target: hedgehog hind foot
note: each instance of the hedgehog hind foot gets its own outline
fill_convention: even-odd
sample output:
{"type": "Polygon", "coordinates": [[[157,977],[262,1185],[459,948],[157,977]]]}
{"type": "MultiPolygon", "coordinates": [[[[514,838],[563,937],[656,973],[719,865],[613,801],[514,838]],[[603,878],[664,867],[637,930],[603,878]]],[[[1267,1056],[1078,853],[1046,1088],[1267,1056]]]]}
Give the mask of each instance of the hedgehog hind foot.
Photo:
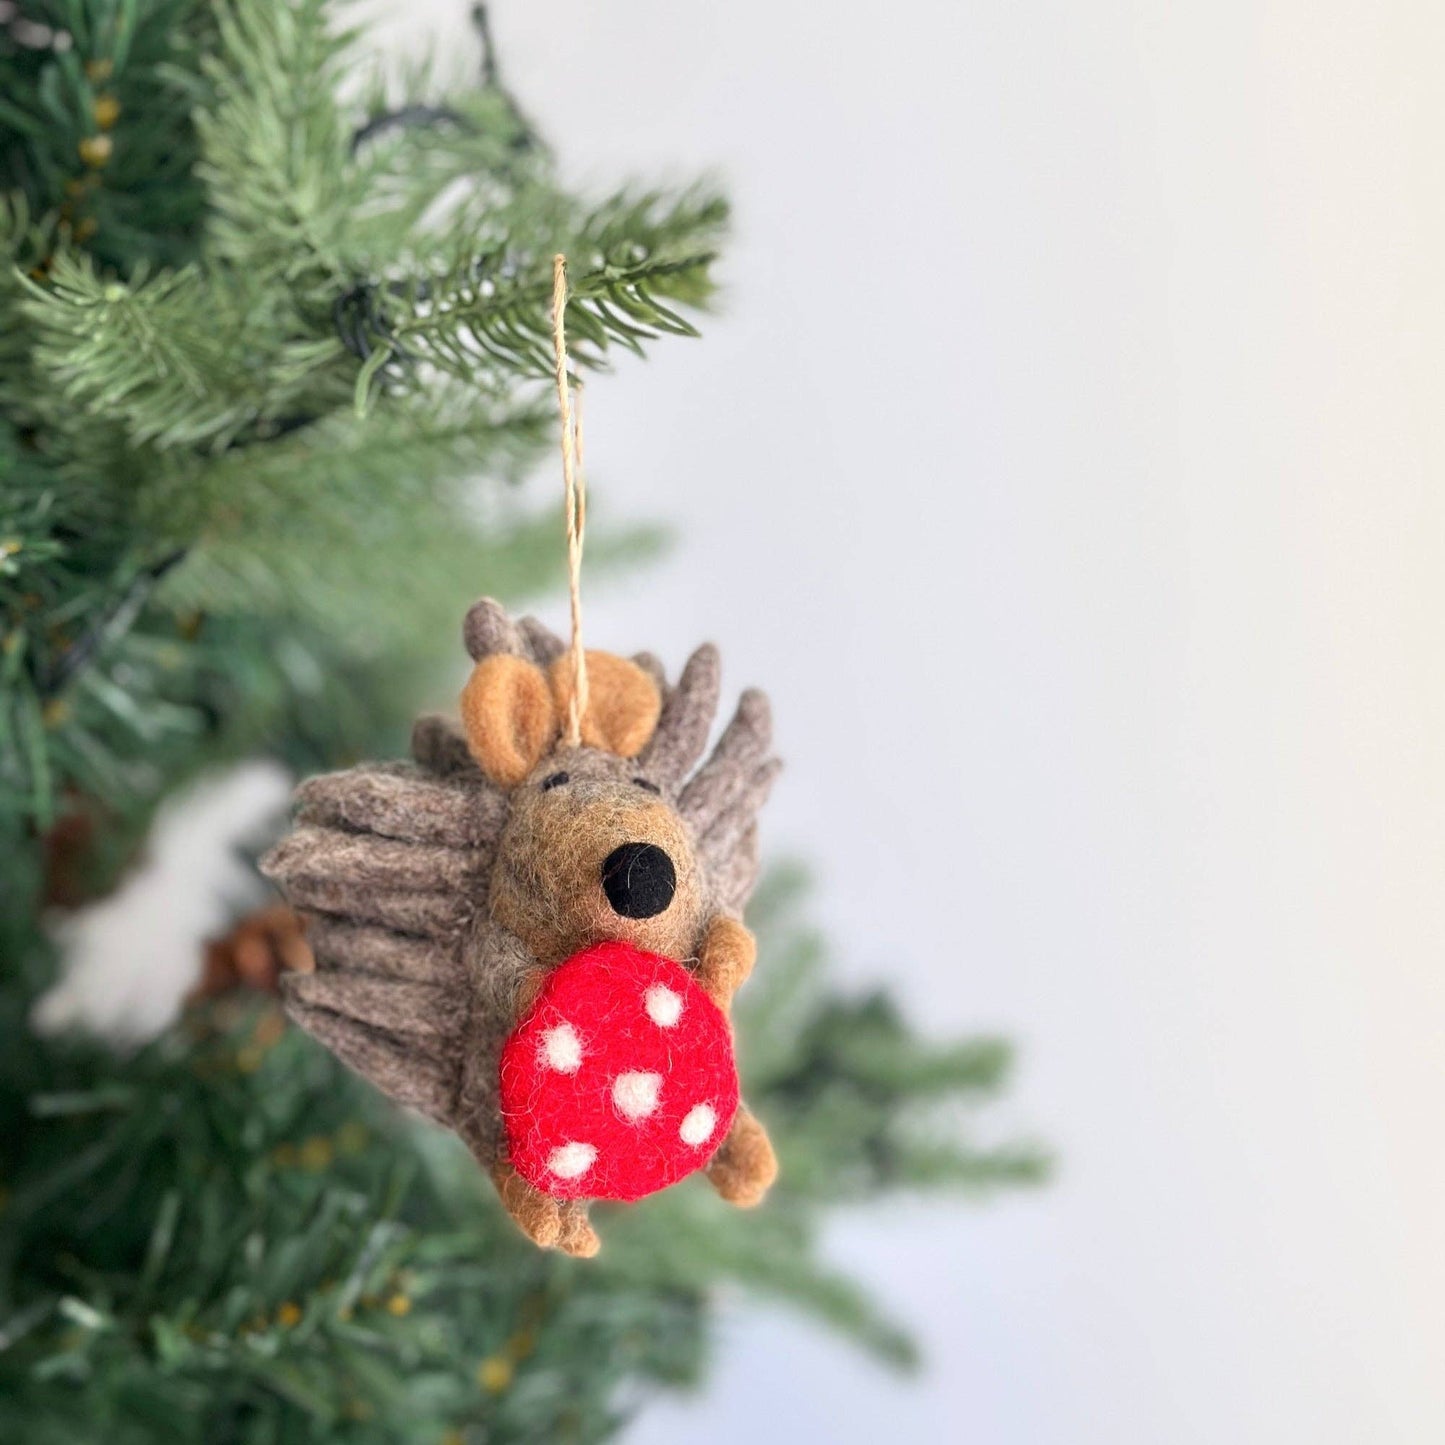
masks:
{"type": "Polygon", "coordinates": [[[722,1199],[740,1208],[751,1208],[760,1203],[777,1177],[778,1162],[765,1128],[744,1106],[740,1107],[727,1137],[706,1169],[707,1178],[722,1199]]]}
{"type": "Polygon", "coordinates": [[[499,1162],[492,1168],[492,1177],[504,1208],[525,1235],[541,1248],[554,1248],[574,1257],[593,1257],[600,1248],[600,1241],[589,1221],[586,1204],[577,1200],[558,1200],[537,1189],[520,1176],[509,1163],[499,1162]]]}
{"type": "Polygon", "coordinates": [[[600,1251],[601,1241],[590,1223],[586,1202],[574,1200],[565,1203],[560,1210],[561,1228],[556,1247],[564,1253],[578,1258],[591,1258],[600,1251]]]}

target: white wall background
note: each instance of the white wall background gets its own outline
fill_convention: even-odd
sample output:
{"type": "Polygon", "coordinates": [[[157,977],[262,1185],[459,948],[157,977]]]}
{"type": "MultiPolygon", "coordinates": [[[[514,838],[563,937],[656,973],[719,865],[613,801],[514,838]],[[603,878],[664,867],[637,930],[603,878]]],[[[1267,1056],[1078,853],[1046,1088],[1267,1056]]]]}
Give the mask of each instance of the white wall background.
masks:
{"type": "MultiPolygon", "coordinates": [[[[723,319],[589,390],[589,457],[598,512],[675,520],[682,542],[667,565],[589,593],[589,636],[603,646],[655,646],[675,664],[704,635],[723,643],[732,681],[769,687],[791,769],[770,816],[769,845],[808,856],[822,876],[821,912],[853,977],[892,979],[931,1030],[1005,1029],[1025,1045],[1010,1116],[1054,1140],[1064,1164],[1050,1192],[978,1212],[912,1210],[842,1225],[832,1240],[928,1338],[931,1372],[906,1388],[793,1323],[735,1310],[711,1393],[644,1413],[635,1443],[931,1438],[1006,1442],[1427,1442],[1445,1430],[1445,1174],[1440,1155],[1445,1049],[1445,836],[1442,366],[1445,241],[1440,68],[1445,11],[1426,0],[1230,0],[863,4],[496,0],[493,19],[507,76],[582,181],[720,170],[738,205],[723,319]]],[[[463,0],[376,0],[397,44],[464,32],[463,0]]]]}

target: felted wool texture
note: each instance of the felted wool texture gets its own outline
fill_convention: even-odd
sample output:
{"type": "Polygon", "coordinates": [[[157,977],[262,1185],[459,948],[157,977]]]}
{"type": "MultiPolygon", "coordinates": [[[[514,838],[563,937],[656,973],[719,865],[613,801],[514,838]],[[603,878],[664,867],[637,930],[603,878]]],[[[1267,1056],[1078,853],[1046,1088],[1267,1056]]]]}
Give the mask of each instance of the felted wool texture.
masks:
{"type": "MultiPolygon", "coordinates": [[[[499,651],[480,658],[462,695],[461,708],[470,749],[488,777],[503,787],[513,787],[520,782],[555,741],[567,715],[575,680],[569,654],[556,657],[545,675],[530,659],[499,651]]],[[[619,757],[635,757],[654,734],[662,704],[657,684],[636,662],[604,652],[587,651],[588,703],[580,722],[582,744],[619,757]]],[[[523,633],[516,627],[500,628],[494,614],[487,613],[484,641],[523,646],[523,633]]]]}
{"type": "Polygon", "coordinates": [[[751,1208],[760,1203],[777,1177],[778,1161],[763,1125],[744,1106],[740,1105],[727,1139],[706,1169],[709,1181],[724,1200],[740,1208],[751,1208]]]}
{"type": "Polygon", "coordinates": [[[695,650],[686,663],[678,683],[666,696],[652,740],[638,757],[644,771],[666,791],[673,791],[694,767],[704,751],[717,709],[720,690],[721,664],[717,648],[705,643],[695,650]]]}
{"type": "Polygon", "coordinates": [[[412,754],[424,775],[457,783],[470,791],[484,776],[470,750],[464,730],[459,721],[439,714],[422,714],[413,724],[410,745],[412,754]]]}
{"type": "Polygon", "coordinates": [[[533,616],[523,616],[518,623],[524,649],[540,667],[547,668],[555,658],[566,650],[566,644],[533,616]]]}
{"type": "Polygon", "coordinates": [[[702,836],[707,834],[723,820],[733,818],[750,821],[769,790],[778,769],[777,761],[769,756],[771,744],[771,712],[766,696],[758,690],[744,692],[734,713],[707,762],[681,790],[678,801],[679,810],[702,836]]]}
{"type": "Polygon", "coordinates": [[[510,654],[533,662],[545,669],[566,648],[562,640],[536,618],[528,616],[513,620],[499,601],[483,597],[469,609],[463,624],[463,639],[468,653],[475,662],[496,653],[510,654]]]}
{"type": "MultiPolygon", "coordinates": [[[[624,758],[636,757],[652,736],[657,726],[662,703],[659,689],[651,676],[636,662],[606,652],[586,651],[588,701],[580,722],[582,744],[624,758]]],[[[567,718],[575,680],[570,656],[564,653],[550,665],[549,676],[559,718],[567,718]]]]}
{"type": "Polygon", "coordinates": [[[361,888],[451,892],[469,888],[485,873],[486,854],[479,850],[432,845],[302,824],[278,845],[277,859],[295,878],[314,878],[319,882],[342,883],[361,888]]]}
{"type": "Polygon", "coordinates": [[[294,975],[290,981],[291,997],[301,1004],[337,1013],[344,1009],[348,1017],[378,1029],[423,1040],[443,1039],[454,1043],[466,1025],[466,1008],[455,990],[446,985],[380,976],[339,976],[333,972],[321,971],[294,975]]]}
{"type": "Polygon", "coordinates": [[[726,1013],[730,1008],[732,997],[750,975],[756,959],[756,942],[752,934],[739,920],[725,916],[716,916],[709,924],[699,957],[696,973],[700,984],[726,1013]]]}
{"type": "Polygon", "coordinates": [[[630,762],[585,749],[562,749],[544,761],[514,797],[512,815],[499,840],[489,899],[490,915],[522,940],[541,964],[555,965],[591,942],[619,938],[673,959],[695,959],[702,935],[706,892],[687,826],[667,800],[633,782],[630,762]],[[665,911],[651,918],[629,919],[614,912],[603,888],[603,863],[618,846],[639,841],[660,847],[672,861],[676,881],[672,902],[665,911]],[[567,781],[543,786],[562,775],[567,781]]]}
{"type": "Polygon", "coordinates": [[[554,1247],[574,1256],[591,1257],[599,1251],[600,1242],[588,1219],[586,1202],[579,1200],[560,1201],[537,1190],[519,1175],[509,1164],[494,1166],[492,1173],[499,1197],[507,1211],[533,1241],[545,1248],[554,1247]]]}
{"type": "Polygon", "coordinates": [[[760,840],[758,827],[754,822],[744,830],[736,847],[719,863],[710,876],[710,895],[715,906],[721,911],[728,913],[740,913],[753,891],[760,871],[760,840]]]}
{"type": "Polygon", "coordinates": [[[387,1030],[373,1028],[326,1009],[311,1006],[293,996],[292,979],[285,990],[287,1013],[340,1059],[400,1105],[418,1110],[442,1125],[452,1124],[455,1093],[455,1067],[445,1059],[417,1050],[387,1030]]]}
{"type": "Polygon", "coordinates": [[[652,680],[657,690],[659,701],[659,714],[662,700],[666,697],[667,688],[666,673],[661,660],[652,652],[645,651],[632,654],[631,661],[652,680]]]}
{"type": "MultiPolygon", "coordinates": [[[[514,622],[494,603],[479,603],[469,620],[468,645],[481,661],[506,658],[543,683],[557,724],[528,773],[503,783],[485,773],[457,722],[421,717],[413,730],[413,763],[372,764],[309,781],[298,792],[298,828],[262,864],[305,918],[322,985],[284,981],[291,1016],[389,1096],[453,1127],[492,1176],[519,1226],[541,1244],[585,1255],[597,1247],[582,1204],[542,1195],[511,1169],[499,1100],[501,1054],[521,1014],[561,961],[601,940],[622,943],[677,961],[725,1005],[745,973],[752,940],[736,921],[757,878],[757,813],[775,772],[766,707],[747,696],[708,760],[698,769],[718,700],[717,650],[699,647],[673,687],[646,653],[635,664],[662,702],[653,734],[635,758],[560,744],[560,717],[544,671],[566,651],[559,639],[529,618],[514,622]],[[601,865],[613,848],[628,841],[654,843],[673,860],[678,885],[667,909],[649,919],[626,919],[611,910],[601,885],[601,865]],[[386,981],[425,986],[419,989],[384,988],[386,981]],[[568,783],[543,787],[559,771],[568,783]]],[[[762,1127],[741,1107],[706,1173],[716,1190],[736,1204],[754,1202],[775,1169],[762,1127]]]]}
{"type": "Polygon", "coordinates": [[[438,948],[433,941],[339,919],[316,915],[310,920],[305,937],[319,967],[362,974],[460,986],[464,981],[464,974],[452,950],[438,948]]]}
{"type": "Polygon", "coordinates": [[[469,609],[463,621],[463,640],[467,651],[474,661],[480,661],[494,654],[507,654],[531,659],[530,647],[518,621],[513,620],[496,599],[482,598],[469,609]]]}
{"type": "Polygon", "coordinates": [[[499,793],[429,779],[412,764],[365,765],[343,773],[321,775],[304,781],[295,791],[296,821],[371,833],[414,843],[435,843],[456,849],[482,846],[499,832],[508,808],[499,793]]]}
{"type": "Polygon", "coordinates": [[[511,1165],[533,1187],[556,1198],[635,1200],[666,1187],[707,1164],[727,1136],[738,1106],[737,1074],[727,1020],[686,970],[674,962],[621,943],[604,943],[582,951],[552,971],[531,1012],[507,1042],[501,1062],[501,1101],[511,1165]]]}
{"type": "Polygon", "coordinates": [[[480,1164],[491,1169],[505,1154],[499,1098],[499,1069],[502,1048],[519,1015],[518,1000],[529,980],[536,975],[536,960],[514,935],[488,918],[480,918],[464,952],[470,1013],[453,1123],[480,1164]]]}
{"type": "Polygon", "coordinates": [[[503,787],[511,787],[522,781],[558,735],[559,720],[551,688],[535,664],[508,654],[495,654],[477,663],[461,697],[462,717],[471,751],[488,777],[503,787]]]}

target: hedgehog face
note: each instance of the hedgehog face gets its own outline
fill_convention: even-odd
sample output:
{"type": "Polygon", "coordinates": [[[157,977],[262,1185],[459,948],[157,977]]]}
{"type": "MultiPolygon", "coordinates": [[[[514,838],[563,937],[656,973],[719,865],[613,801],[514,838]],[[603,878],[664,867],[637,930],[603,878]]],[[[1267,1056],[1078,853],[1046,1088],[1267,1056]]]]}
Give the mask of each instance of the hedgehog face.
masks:
{"type": "Polygon", "coordinates": [[[510,929],[544,967],[558,963],[592,943],[618,940],[679,961],[695,955],[703,916],[703,882],[687,824],[633,761],[589,748],[560,749],[547,756],[510,795],[511,811],[499,838],[489,902],[492,919],[510,929]]]}
{"type": "Polygon", "coordinates": [[[534,660],[509,653],[489,653],[479,659],[461,700],[470,751],[489,779],[505,793],[509,809],[497,843],[489,901],[491,919],[513,932],[541,966],[554,966],[590,944],[616,940],[678,960],[694,956],[699,943],[704,891],[691,834],[675,807],[636,759],[655,733],[662,703],[656,681],[635,662],[595,651],[587,655],[588,703],[578,722],[581,745],[559,742],[574,680],[566,657],[557,657],[545,671],[534,660]]]}

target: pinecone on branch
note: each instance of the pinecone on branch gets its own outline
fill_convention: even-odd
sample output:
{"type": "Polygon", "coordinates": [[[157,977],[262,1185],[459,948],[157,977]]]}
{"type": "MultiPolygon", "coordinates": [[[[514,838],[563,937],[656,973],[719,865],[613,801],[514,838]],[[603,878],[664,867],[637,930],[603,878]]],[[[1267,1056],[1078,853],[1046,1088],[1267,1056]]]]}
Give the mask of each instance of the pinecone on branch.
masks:
{"type": "Polygon", "coordinates": [[[257,910],[240,919],[227,934],[206,944],[200,980],[187,998],[193,1004],[239,988],[274,994],[279,993],[279,976],[286,971],[311,972],[315,963],[305,937],[303,920],[291,907],[277,903],[257,910]]]}

